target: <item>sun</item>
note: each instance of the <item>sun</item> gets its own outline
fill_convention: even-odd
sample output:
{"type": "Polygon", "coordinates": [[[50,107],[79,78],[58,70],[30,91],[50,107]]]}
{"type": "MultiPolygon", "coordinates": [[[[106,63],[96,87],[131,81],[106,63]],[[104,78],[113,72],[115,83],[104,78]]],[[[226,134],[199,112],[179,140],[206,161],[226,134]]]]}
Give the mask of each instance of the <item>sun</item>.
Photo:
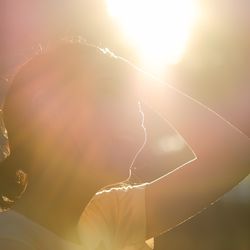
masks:
{"type": "Polygon", "coordinates": [[[139,52],[143,64],[159,70],[169,64],[174,64],[179,62],[184,52],[189,38],[198,16],[198,7],[194,0],[113,0],[106,0],[108,11],[113,18],[118,22],[124,33],[126,38],[129,42],[134,44],[139,52]]]}

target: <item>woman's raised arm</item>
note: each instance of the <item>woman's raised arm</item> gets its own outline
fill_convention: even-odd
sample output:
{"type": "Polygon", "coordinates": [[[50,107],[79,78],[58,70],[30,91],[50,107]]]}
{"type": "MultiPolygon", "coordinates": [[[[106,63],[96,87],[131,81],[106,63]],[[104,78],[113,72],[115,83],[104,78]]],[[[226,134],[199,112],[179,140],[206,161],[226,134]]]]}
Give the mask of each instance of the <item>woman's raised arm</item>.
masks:
{"type": "MultiPolygon", "coordinates": [[[[168,85],[159,84],[155,79],[143,73],[139,72],[137,81],[142,102],[150,107],[164,117],[187,142],[197,157],[168,174],[150,183],[146,189],[147,238],[155,236],[172,228],[186,220],[206,207],[232,188],[250,173],[250,141],[248,137],[235,127],[216,113],[204,105],[178,90],[168,85]]],[[[246,117],[246,121],[250,126],[249,117],[246,117]]]]}

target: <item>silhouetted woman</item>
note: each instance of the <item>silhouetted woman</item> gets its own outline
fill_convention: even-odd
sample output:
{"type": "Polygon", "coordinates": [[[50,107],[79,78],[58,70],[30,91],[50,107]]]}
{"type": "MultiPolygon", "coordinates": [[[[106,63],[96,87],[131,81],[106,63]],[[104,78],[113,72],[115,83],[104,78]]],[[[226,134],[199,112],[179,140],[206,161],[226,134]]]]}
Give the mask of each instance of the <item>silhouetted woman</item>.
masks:
{"type": "Polygon", "coordinates": [[[2,209],[12,208],[0,214],[0,248],[8,250],[53,250],[57,249],[72,250],[78,249],[89,250],[100,250],[153,249],[145,241],[178,225],[209,205],[247,176],[250,168],[249,139],[235,127],[214,112],[190,97],[168,85],[155,84],[155,79],[132,66],[124,60],[104,50],[85,44],[63,43],[35,56],[22,66],[14,78],[5,100],[3,111],[5,124],[8,131],[10,154],[0,166],[0,185],[1,205],[2,209]],[[132,163],[145,144],[146,130],[143,124],[143,115],[139,100],[166,118],[176,131],[183,136],[195,154],[196,158],[153,182],[140,185],[129,184],[129,178],[133,172],[132,163]]]}

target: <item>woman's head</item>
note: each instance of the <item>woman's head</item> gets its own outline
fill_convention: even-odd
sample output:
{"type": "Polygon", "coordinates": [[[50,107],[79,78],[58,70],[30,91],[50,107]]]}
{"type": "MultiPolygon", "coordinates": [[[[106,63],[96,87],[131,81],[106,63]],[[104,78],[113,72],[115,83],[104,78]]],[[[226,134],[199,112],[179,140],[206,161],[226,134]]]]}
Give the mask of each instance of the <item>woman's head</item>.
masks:
{"type": "MultiPolygon", "coordinates": [[[[56,47],[34,57],[22,66],[14,78],[5,100],[4,111],[4,121],[8,132],[11,154],[12,168],[21,170],[27,173],[29,182],[34,183],[58,176],[69,176],[78,180],[86,178],[106,185],[116,181],[121,181],[128,176],[128,169],[134,155],[144,141],[144,132],[141,126],[141,115],[138,109],[137,102],[132,90],[133,70],[121,60],[109,53],[93,46],[80,44],[63,43],[56,47]]],[[[59,182],[61,178],[56,178],[53,182],[59,182]]]]}

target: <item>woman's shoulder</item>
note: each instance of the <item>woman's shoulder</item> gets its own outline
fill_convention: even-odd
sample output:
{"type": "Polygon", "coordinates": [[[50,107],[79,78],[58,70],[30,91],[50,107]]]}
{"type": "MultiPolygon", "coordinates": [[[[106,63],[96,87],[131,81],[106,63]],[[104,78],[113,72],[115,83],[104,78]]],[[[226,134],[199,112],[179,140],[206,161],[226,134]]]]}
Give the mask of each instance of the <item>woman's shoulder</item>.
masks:
{"type": "Polygon", "coordinates": [[[11,239],[7,238],[1,238],[0,236],[0,245],[2,249],[15,250],[35,250],[35,248],[34,248],[28,244],[22,241],[18,240],[11,239]]]}
{"type": "Polygon", "coordinates": [[[2,249],[15,250],[20,250],[24,249],[31,250],[48,250],[61,249],[65,250],[72,249],[81,249],[77,246],[60,238],[56,235],[45,228],[36,223],[19,213],[11,210],[4,212],[0,213],[0,250],[4,244],[9,246],[2,249]],[[14,248],[15,246],[19,246],[19,248],[14,248]]]}
{"type": "Polygon", "coordinates": [[[15,245],[19,245],[22,250],[21,245],[29,246],[30,244],[30,240],[33,236],[34,232],[32,225],[28,220],[19,214],[11,210],[7,211],[5,211],[0,213],[0,238],[1,246],[6,244],[10,247],[4,249],[14,249],[15,245]]]}
{"type": "Polygon", "coordinates": [[[14,232],[17,233],[21,233],[25,230],[22,229],[26,229],[30,228],[30,226],[27,219],[23,216],[11,210],[7,210],[9,211],[4,211],[0,213],[0,237],[2,237],[4,235],[13,234],[14,232]]]}

